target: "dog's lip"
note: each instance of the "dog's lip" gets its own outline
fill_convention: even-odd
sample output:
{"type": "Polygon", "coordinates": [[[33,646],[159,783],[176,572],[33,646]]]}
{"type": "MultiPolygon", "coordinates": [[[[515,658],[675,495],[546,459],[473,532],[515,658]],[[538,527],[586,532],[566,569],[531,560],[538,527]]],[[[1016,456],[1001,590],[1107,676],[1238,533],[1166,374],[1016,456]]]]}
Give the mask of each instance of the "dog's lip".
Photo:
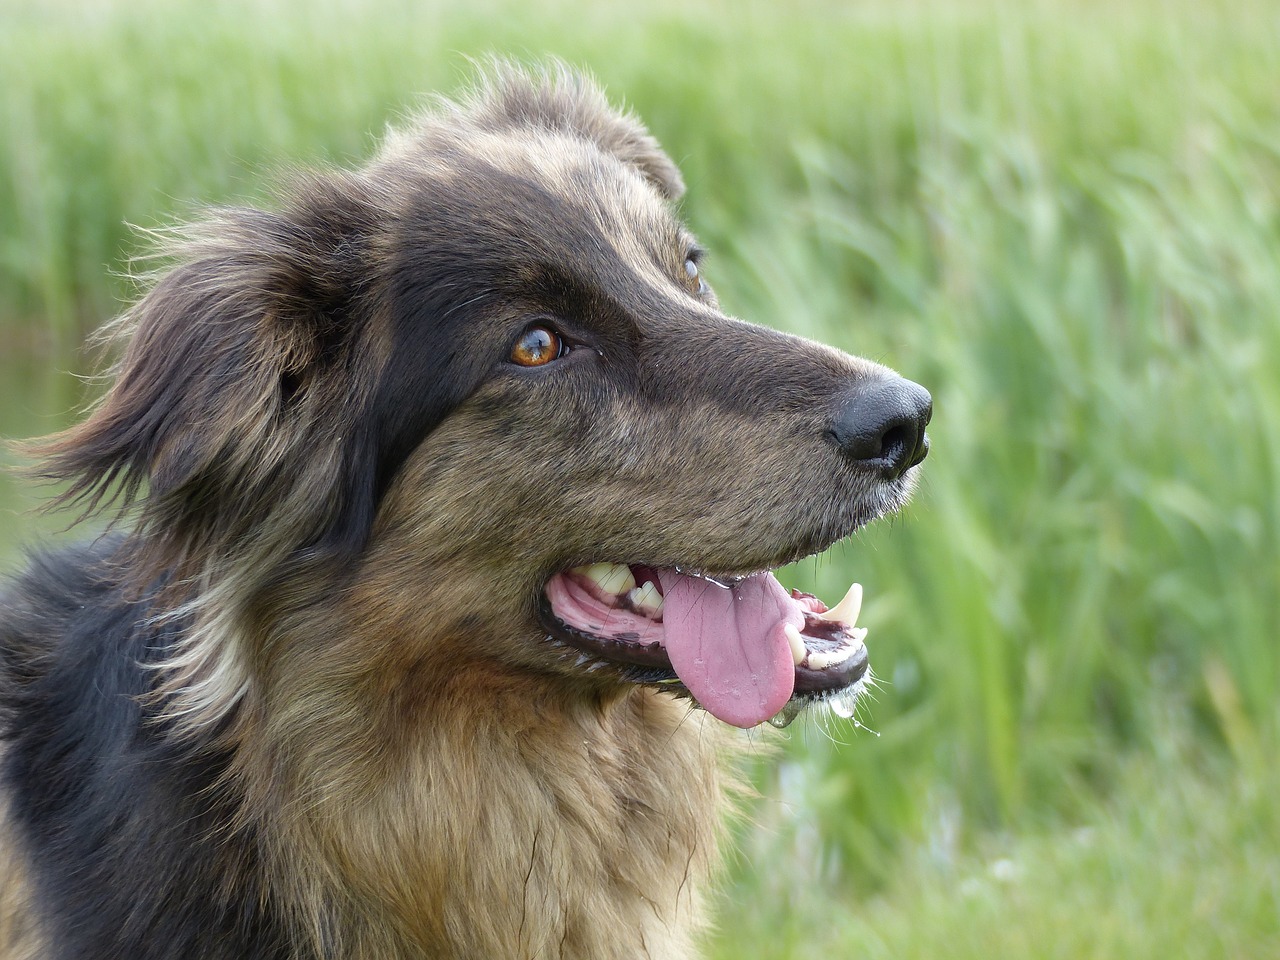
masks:
{"type": "Polygon", "coordinates": [[[540,595],[539,612],[542,625],[555,639],[587,655],[629,667],[637,667],[660,670],[662,675],[656,678],[657,682],[678,680],[665,650],[659,640],[643,642],[637,634],[624,632],[614,637],[596,635],[573,627],[555,615],[550,601],[544,592],[540,595]]]}
{"type": "MultiPolygon", "coordinates": [[[[620,630],[610,635],[599,634],[570,624],[556,614],[546,588],[556,576],[566,576],[575,571],[562,571],[547,580],[539,594],[539,619],[550,640],[576,652],[576,667],[593,673],[609,669],[621,680],[643,684],[655,684],[677,695],[692,696],[679,677],[662,642],[660,623],[640,623],[640,630],[620,630]]],[[[859,690],[869,668],[868,650],[862,641],[866,630],[821,615],[829,612],[827,606],[815,596],[792,589],[789,596],[805,608],[804,625],[798,632],[803,646],[803,662],[794,664],[794,691],[784,710],[787,722],[808,702],[859,690]]],[[[731,586],[768,570],[755,573],[712,571],[681,566],[671,567],[683,576],[700,578],[722,586],[731,586]]],[[[655,574],[664,567],[635,563],[630,569],[655,574]]],[[[635,621],[642,620],[633,613],[619,612],[635,621]]]]}

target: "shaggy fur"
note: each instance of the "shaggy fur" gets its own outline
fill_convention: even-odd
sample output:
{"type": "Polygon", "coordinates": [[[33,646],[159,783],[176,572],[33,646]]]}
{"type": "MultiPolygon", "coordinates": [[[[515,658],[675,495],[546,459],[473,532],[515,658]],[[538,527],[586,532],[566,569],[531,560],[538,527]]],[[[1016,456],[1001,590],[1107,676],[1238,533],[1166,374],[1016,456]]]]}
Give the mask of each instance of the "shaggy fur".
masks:
{"type": "Polygon", "coordinates": [[[542,587],[555,572],[597,559],[747,574],[813,553],[907,498],[924,439],[892,470],[863,450],[853,411],[870,386],[905,383],[871,362],[725,317],[692,268],[699,251],[672,209],[683,188],[678,171],[636,120],[610,108],[594,85],[563,71],[532,77],[502,67],[464,104],[440,103],[355,172],[317,174],[294,185],[278,211],[224,209],[174,236],[172,265],[114,328],[124,347],[111,388],[89,419],[40,447],[45,470],[87,514],[113,504],[128,518],[90,544],[37,555],[0,598],[0,958],[24,958],[290,958],[686,958],[693,954],[728,781],[720,766],[728,728],[660,685],[549,637],[540,608],[542,587]],[[543,368],[511,363],[512,345],[531,324],[557,330],[566,353],[543,368]]]}

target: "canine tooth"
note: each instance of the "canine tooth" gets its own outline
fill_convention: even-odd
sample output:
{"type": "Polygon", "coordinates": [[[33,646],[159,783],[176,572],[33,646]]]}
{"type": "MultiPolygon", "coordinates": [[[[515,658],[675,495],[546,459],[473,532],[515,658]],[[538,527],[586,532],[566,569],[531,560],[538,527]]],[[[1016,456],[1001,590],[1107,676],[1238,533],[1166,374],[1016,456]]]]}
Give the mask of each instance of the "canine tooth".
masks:
{"type": "Polygon", "coordinates": [[[803,663],[808,652],[805,645],[799,629],[795,626],[787,623],[784,627],[784,631],[790,646],[794,663],[798,666],[803,663]]]}
{"type": "Polygon", "coordinates": [[[820,619],[842,622],[850,626],[854,625],[860,612],[863,595],[863,589],[860,583],[852,583],[846,594],[836,606],[819,615],[820,619]]]}
{"type": "Polygon", "coordinates": [[[628,567],[621,564],[601,562],[573,568],[570,572],[577,574],[591,580],[605,592],[616,595],[625,594],[636,587],[635,578],[628,567]]]}
{"type": "Polygon", "coordinates": [[[663,611],[664,599],[652,582],[647,581],[641,585],[627,592],[627,597],[636,608],[652,618],[663,611]]]}

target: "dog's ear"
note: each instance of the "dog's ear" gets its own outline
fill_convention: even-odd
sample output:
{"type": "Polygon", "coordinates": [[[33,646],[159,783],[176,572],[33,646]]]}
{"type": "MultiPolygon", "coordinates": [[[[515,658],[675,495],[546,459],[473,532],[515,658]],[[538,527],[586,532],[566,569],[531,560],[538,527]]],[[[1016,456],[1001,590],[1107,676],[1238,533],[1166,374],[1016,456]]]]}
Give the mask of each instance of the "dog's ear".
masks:
{"type": "Polygon", "coordinates": [[[684,194],[685,188],[680,172],[642,122],[632,113],[619,110],[609,103],[599,85],[587,75],[556,62],[539,72],[528,72],[507,62],[497,61],[489,68],[487,81],[468,108],[481,128],[496,130],[524,128],[532,125],[580,136],[636,168],[666,199],[675,200],[684,194]]]}
{"type": "Polygon", "coordinates": [[[34,447],[43,457],[41,475],[68,483],[60,502],[77,502],[89,513],[107,502],[139,505],[138,527],[161,565],[181,571],[222,551],[259,549],[275,557],[328,542],[352,544],[366,536],[373,512],[373,431],[361,426],[368,400],[360,385],[373,381],[377,347],[362,297],[376,271],[367,260],[368,239],[375,217],[355,178],[330,177],[305,183],[282,214],[242,208],[220,211],[177,234],[170,251],[178,261],[113,328],[126,345],[108,392],[86,421],[34,447]]]}

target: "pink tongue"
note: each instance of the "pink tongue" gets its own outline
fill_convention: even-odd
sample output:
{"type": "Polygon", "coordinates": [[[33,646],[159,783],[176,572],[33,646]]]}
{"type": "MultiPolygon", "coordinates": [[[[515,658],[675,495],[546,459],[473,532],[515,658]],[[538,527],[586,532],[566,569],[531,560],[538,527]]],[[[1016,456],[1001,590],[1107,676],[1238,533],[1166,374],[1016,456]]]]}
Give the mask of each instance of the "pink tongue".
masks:
{"type": "Polygon", "coordinates": [[[664,597],[663,616],[665,649],[680,680],[706,710],[724,722],[743,728],[753,727],[777,713],[792,695],[795,677],[794,663],[784,629],[787,622],[802,628],[804,621],[803,608],[793,600],[770,573],[758,574],[729,587],[667,569],[659,571],[664,597]]]}

